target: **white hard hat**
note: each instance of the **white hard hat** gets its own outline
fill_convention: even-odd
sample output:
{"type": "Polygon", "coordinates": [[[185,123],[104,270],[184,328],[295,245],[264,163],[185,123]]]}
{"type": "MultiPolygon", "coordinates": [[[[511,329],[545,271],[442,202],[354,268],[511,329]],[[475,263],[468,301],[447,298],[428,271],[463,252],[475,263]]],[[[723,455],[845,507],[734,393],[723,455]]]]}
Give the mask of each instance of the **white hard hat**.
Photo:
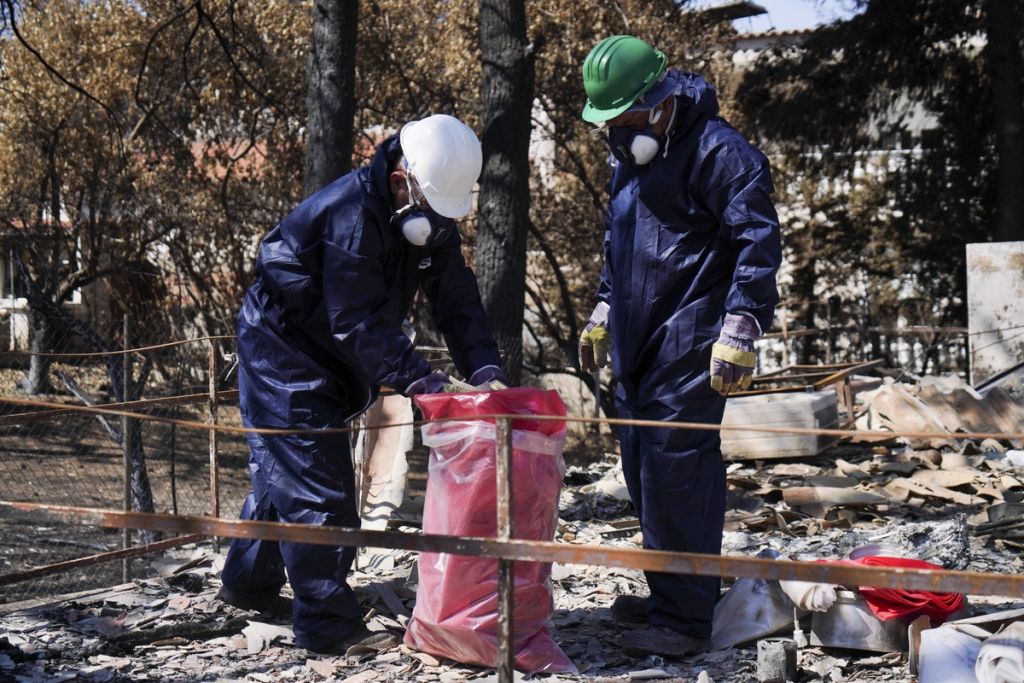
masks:
{"type": "Polygon", "coordinates": [[[472,201],[472,189],[480,174],[482,166],[482,155],[480,143],[473,131],[458,119],[448,115],[439,114],[408,123],[400,131],[400,142],[408,167],[433,210],[444,217],[457,218],[465,216],[470,210],[472,201]]]}

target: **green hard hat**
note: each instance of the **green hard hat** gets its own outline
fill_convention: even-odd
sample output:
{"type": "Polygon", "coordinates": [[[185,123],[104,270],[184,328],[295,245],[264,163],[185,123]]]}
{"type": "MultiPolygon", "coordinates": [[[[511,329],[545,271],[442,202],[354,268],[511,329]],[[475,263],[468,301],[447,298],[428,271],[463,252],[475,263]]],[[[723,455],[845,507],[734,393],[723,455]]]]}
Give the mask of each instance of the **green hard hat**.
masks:
{"type": "Polygon", "coordinates": [[[585,60],[582,68],[584,87],[588,97],[582,116],[585,121],[595,123],[612,119],[628,109],[655,84],[665,69],[666,56],[641,39],[626,35],[616,35],[604,39],[593,48],[585,60]]]}

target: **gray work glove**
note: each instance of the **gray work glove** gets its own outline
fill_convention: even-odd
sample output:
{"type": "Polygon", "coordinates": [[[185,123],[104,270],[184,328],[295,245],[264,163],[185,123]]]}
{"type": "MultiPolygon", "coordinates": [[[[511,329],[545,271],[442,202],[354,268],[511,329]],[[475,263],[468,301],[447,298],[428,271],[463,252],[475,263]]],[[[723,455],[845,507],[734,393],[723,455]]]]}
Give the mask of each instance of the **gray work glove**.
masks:
{"type": "Polygon", "coordinates": [[[436,370],[431,373],[411,383],[405,390],[404,395],[410,397],[420,394],[428,394],[452,392],[456,390],[449,377],[446,373],[440,370],[436,370]]]}
{"type": "Polygon", "coordinates": [[[746,389],[750,386],[756,361],[754,350],[754,342],[760,335],[760,330],[755,320],[747,315],[726,314],[719,339],[713,346],[710,369],[711,373],[711,387],[725,397],[733,391],[746,389]]]}
{"type": "Polygon", "coordinates": [[[508,381],[502,369],[496,365],[486,365],[473,373],[469,380],[469,384],[482,391],[508,389],[508,381]]]}

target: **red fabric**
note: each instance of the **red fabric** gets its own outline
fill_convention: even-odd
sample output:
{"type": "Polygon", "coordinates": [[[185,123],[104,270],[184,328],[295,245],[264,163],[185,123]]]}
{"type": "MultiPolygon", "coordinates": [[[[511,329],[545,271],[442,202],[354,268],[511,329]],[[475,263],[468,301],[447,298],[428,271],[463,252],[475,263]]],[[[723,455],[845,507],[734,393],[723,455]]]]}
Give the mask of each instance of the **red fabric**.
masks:
{"type": "MultiPolygon", "coordinates": [[[[420,394],[413,398],[427,420],[457,417],[462,418],[496,414],[565,416],[568,412],[557,391],[523,387],[491,392],[420,394]]],[[[561,420],[529,420],[524,418],[511,421],[513,429],[533,431],[548,436],[557,435],[565,430],[566,423],[561,420]]],[[[493,425],[494,419],[486,420],[493,425]]]]}
{"type": "MultiPolygon", "coordinates": [[[[960,593],[940,593],[900,589],[879,588],[862,586],[858,590],[876,617],[883,621],[899,618],[908,623],[922,614],[928,615],[933,627],[942,624],[949,616],[962,608],[964,603],[964,595],[960,593]]],[[[854,560],[840,561],[839,564],[856,564],[868,566],[921,569],[943,570],[943,567],[922,560],[885,556],[866,556],[854,560]]]]}
{"type": "MultiPolygon", "coordinates": [[[[420,553],[417,601],[403,641],[410,647],[466,663],[496,667],[498,654],[497,631],[497,560],[437,553],[420,553]]],[[[423,533],[495,538],[496,534],[496,493],[494,420],[437,422],[423,426],[423,442],[431,447],[423,526],[423,533]]],[[[561,454],[565,436],[565,421],[513,420],[513,512],[514,538],[551,541],[554,537],[559,497],[565,467],[561,454]]],[[[533,672],[576,672],[575,668],[551,637],[547,629],[553,607],[549,563],[517,562],[514,566],[514,644],[516,669],[533,672]]],[[[414,398],[426,419],[494,414],[539,414],[564,416],[567,410],[556,392],[525,388],[517,388],[493,392],[422,395],[414,398]]]]}

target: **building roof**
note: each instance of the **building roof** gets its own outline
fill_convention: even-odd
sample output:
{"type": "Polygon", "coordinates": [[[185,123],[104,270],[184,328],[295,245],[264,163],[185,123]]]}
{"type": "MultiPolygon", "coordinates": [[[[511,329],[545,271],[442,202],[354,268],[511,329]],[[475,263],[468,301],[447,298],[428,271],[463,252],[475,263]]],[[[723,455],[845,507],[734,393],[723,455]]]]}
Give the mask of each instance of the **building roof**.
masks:
{"type": "Polygon", "coordinates": [[[756,50],[783,45],[799,45],[817,30],[813,28],[806,28],[781,31],[774,30],[761,32],[744,33],[736,36],[734,43],[735,50],[756,50]]]}
{"type": "Polygon", "coordinates": [[[749,0],[718,0],[718,1],[701,3],[684,11],[700,15],[704,18],[715,21],[731,21],[766,14],[767,10],[762,6],[749,0]]]}
{"type": "Polygon", "coordinates": [[[784,38],[789,38],[799,36],[803,37],[809,35],[815,31],[815,28],[805,28],[801,29],[794,29],[782,31],[774,30],[759,32],[742,33],[737,36],[737,39],[761,39],[784,38]]]}

